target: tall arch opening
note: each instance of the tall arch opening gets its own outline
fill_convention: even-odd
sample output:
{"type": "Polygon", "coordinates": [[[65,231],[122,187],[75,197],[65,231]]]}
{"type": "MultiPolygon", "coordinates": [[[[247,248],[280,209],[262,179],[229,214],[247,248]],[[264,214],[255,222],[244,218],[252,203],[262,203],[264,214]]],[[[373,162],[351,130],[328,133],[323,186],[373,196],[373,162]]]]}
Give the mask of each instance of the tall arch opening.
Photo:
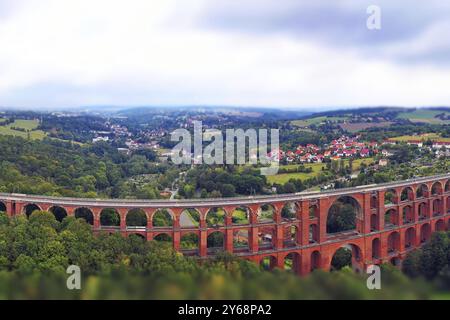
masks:
{"type": "Polygon", "coordinates": [[[120,216],[116,209],[110,208],[104,208],[100,213],[100,225],[103,227],[119,227],[120,225],[120,216]]]}
{"type": "Polygon", "coordinates": [[[372,195],[370,201],[370,205],[371,209],[377,209],[378,207],[378,197],[376,195],[372,195]]]}
{"type": "Polygon", "coordinates": [[[380,259],[381,257],[381,242],[379,238],[376,238],[372,240],[372,259],[380,259]]]}
{"type": "Polygon", "coordinates": [[[54,206],[49,209],[49,210],[55,217],[56,220],[60,222],[66,217],[67,217],[67,211],[62,207],[58,206],[54,206]]]}
{"type": "Polygon", "coordinates": [[[244,229],[233,230],[233,251],[235,252],[239,252],[248,251],[249,249],[249,234],[248,230],[244,229]]]}
{"type": "Polygon", "coordinates": [[[93,225],[94,223],[94,217],[92,212],[90,209],[83,207],[79,208],[78,207],[75,211],[75,218],[77,219],[81,219],[85,220],[88,224],[93,225]]]}
{"type": "Polygon", "coordinates": [[[385,229],[389,229],[399,225],[399,217],[398,213],[396,209],[390,209],[386,211],[385,216],[385,229]]]}
{"type": "Polygon", "coordinates": [[[316,203],[314,203],[309,206],[309,218],[311,219],[315,219],[319,217],[319,205],[316,203]]]}
{"type": "Polygon", "coordinates": [[[420,237],[421,243],[424,243],[431,239],[431,227],[429,223],[425,223],[427,224],[422,225],[420,231],[420,237]]]}
{"type": "Polygon", "coordinates": [[[427,203],[423,202],[419,204],[418,209],[419,220],[423,220],[427,219],[428,215],[428,207],[427,203]]]}
{"type": "Polygon", "coordinates": [[[435,231],[440,232],[446,231],[446,228],[444,220],[440,219],[442,220],[438,220],[435,225],[435,231]]]}
{"type": "Polygon", "coordinates": [[[413,207],[411,206],[405,206],[402,211],[403,220],[403,224],[407,224],[414,223],[414,214],[413,207]]]}
{"type": "Polygon", "coordinates": [[[276,258],[273,256],[267,256],[260,260],[260,267],[261,269],[266,271],[270,271],[274,269],[276,265],[276,258]]]}
{"type": "Polygon", "coordinates": [[[237,225],[244,225],[249,224],[250,220],[250,209],[249,209],[246,207],[239,207],[232,211],[232,224],[237,225]]]}
{"type": "Polygon", "coordinates": [[[199,227],[200,223],[200,214],[196,209],[192,208],[188,208],[188,209],[183,210],[180,216],[180,220],[179,223],[181,228],[194,228],[199,227]]]}
{"type": "Polygon", "coordinates": [[[300,274],[301,258],[300,254],[296,252],[292,252],[285,256],[284,261],[284,269],[288,271],[290,271],[296,274],[300,274]]]}
{"type": "Polygon", "coordinates": [[[136,228],[142,228],[147,227],[148,219],[147,221],[147,216],[144,210],[137,208],[129,211],[126,216],[126,225],[127,227],[136,228]]]}
{"type": "Polygon", "coordinates": [[[164,209],[160,209],[155,212],[152,217],[152,226],[155,227],[163,228],[172,227],[173,225],[173,216],[168,210],[164,209]]]}
{"type": "Polygon", "coordinates": [[[317,224],[310,224],[309,229],[309,242],[312,243],[317,243],[319,240],[319,228],[317,224]]]}
{"type": "Polygon", "coordinates": [[[32,203],[24,206],[24,212],[28,218],[33,212],[37,211],[41,211],[40,207],[37,205],[33,203],[32,203]]]}
{"type": "Polygon", "coordinates": [[[283,220],[287,220],[287,221],[297,219],[298,205],[296,202],[287,202],[283,207],[281,213],[281,217],[283,220]]]}
{"type": "Polygon", "coordinates": [[[419,198],[423,198],[428,197],[428,186],[424,184],[421,184],[417,189],[416,193],[416,197],[419,198]]]}
{"type": "Polygon", "coordinates": [[[446,184],[445,185],[445,192],[450,192],[450,180],[447,180],[446,184]]]}
{"type": "Polygon", "coordinates": [[[371,232],[376,231],[380,229],[379,227],[379,223],[378,214],[374,213],[375,214],[371,214],[370,219],[370,226],[371,232]]]}
{"type": "Polygon", "coordinates": [[[226,213],[224,209],[219,207],[215,207],[210,209],[207,213],[206,218],[206,222],[208,227],[213,227],[224,226],[225,224],[225,219],[226,213]]]}
{"type": "Polygon", "coordinates": [[[396,254],[401,250],[400,245],[400,236],[398,232],[396,231],[389,234],[388,239],[387,248],[388,246],[388,254],[396,254]]]}
{"type": "Polygon", "coordinates": [[[274,206],[269,204],[263,204],[259,209],[257,215],[257,221],[260,223],[274,222],[275,213],[276,213],[274,206]]]}
{"type": "Polygon", "coordinates": [[[320,252],[316,250],[311,253],[310,262],[310,270],[313,271],[320,268],[321,266],[321,256],[320,252]]]}
{"type": "Polygon", "coordinates": [[[360,231],[359,228],[360,219],[362,215],[362,211],[361,207],[357,201],[352,197],[347,196],[343,196],[336,200],[330,208],[328,212],[327,221],[327,233],[332,234],[354,230],[360,231]]]}
{"type": "Polygon", "coordinates": [[[260,251],[269,250],[273,249],[273,240],[275,235],[275,231],[273,226],[265,226],[259,228],[258,241],[259,245],[259,249],[260,251]]]}
{"type": "Polygon", "coordinates": [[[199,244],[199,238],[198,234],[191,232],[192,233],[187,233],[182,235],[180,241],[180,248],[183,252],[185,254],[198,254],[199,244]]]}
{"type": "Polygon", "coordinates": [[[440,199],[435,199],[433,202],[432,207],[433,205],[433,216],[438,216],[443,215],[443,209],[442,200],[440,199]]]}
{"type": "Polygon", "coordinates": [[[408,249],[415,247],[416,241],[416,232],[415,228],[411,227],[412,228],[408,228],[405,233],[405,248],[408,249]]]}
{"type": "Polygon", "coordinates": [[[403,189],[401,195],[401,200],[402,202],[407,201],[413,201],[414,199],[414,193],[412,188],[411,187],[407,187],[403,189]]]}
{"type": "Polygon", "coordinates": [[[393,205],[398,203],[398,198],[397,193],[395,189],[388,189],[385,193],[385,205],[393,205]]]}
{"type": "Polygon", "coordinates": [[[214,254],[220,251],[224,250],[225,241],[224,237],[225,238],[223,233],[218,231],[217,231],[210,233],[207,238],[207,244],[208,254],[214,254]]]}
{"type": "Polygon", "coordinates": [[[432,185],[432,189],[431,191],[433,196],[440,195],[442,195],[443,191],[442,184],[440,182],[436,182],[432,185]]]}
{"type": "Polygon", "coordinates": [[[357,246],[352,244],[348,244],[343,246],[336,250],[332,258],[331,263],[331,271],[335,271],[340,270],[345,267],[352,267],[353,270],[360,272],[362,267],[361,264],[362,257],[360,248],[357,246]]]}
{"type": "Polygon", "coordinates": [[[297,226],[293,225],[289,225],[291,226],[287,226],[284,230],[284,245],[285,247],[289,247],[296,246],[298,243],[297,238],[298,240],[298,230],[297,226]]]}

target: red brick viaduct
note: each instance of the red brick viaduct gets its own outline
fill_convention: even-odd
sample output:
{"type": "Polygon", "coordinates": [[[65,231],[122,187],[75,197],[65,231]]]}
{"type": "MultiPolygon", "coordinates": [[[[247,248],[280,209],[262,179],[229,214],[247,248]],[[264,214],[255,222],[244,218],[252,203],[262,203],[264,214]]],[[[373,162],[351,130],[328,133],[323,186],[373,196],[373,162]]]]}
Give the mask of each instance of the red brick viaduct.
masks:
{"type": "Polygon", "coordinates": [[[64,198],[15,194],[0,194],[0,211],[6,211],[9,216],[28,214],[38,209],[55,212],[55,208],[66,215],[79,217],[78,211],[88,212],[87,219],[93,226],[94,232],[120,232],[125,236],[137,234],[149,240],[165,238],[170,241],[175,249],[185,254],[206,258],[224,250],[246,259],[272,267],[284,268],[286,259],[291,259],[292,271],[304,275],[317,268],[330,270],[332,257],[340,247],[351,249],[354,268],[361,270],[368,265],[390,262],[398,266],[407,253],[430,239],[432,232],[450,230],[450,174],[437,176],[323,192],[314,192],[280,195],[214,199],[180,200],[111,200],[64,198]],[[330,209],[335,202],[344,200],[354,206],[356,214],[356,229],[338,233],[327,233],[327,221],[330,209]],[[113,209],[120,218],[120,225],[114,226],[101,225],[103,209],[113,209]],[[140,226],[129,226],[127,216],[138,209],[145,215],[146,223],[140,226]],[[154,215],[164,209],[170,214],[171,224],[166,226],[155,226],[154,215]],[[219,207],[225,214],[223,218],[211,223],[207,217],[219,207]],[[196,210],[199,219],[198,223],[182,223],[187,220],[192,222],[192,215],[182,218],[187,210],[196,210]],[[241,208],[248,219],[240,220],[233,218],[237,208],[241,208]],[[211,247],[208,240],[213,236],[222,240],[220,247],[211,247]],[[195,247],[183,248],[183,240],[187,237],[194,240],[195,247]],[[266,213],[262,215],[262,206],[266,213]],[[272,213],[268,219],[267,212],[272,213]]]}

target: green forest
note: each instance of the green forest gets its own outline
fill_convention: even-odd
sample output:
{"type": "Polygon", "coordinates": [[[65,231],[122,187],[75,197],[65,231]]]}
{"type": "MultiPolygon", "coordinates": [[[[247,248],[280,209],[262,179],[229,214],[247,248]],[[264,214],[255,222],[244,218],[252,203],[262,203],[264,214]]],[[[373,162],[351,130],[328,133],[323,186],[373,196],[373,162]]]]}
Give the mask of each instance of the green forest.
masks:
{"type": "Polygon", "coordinates": [[[432,240],[421,249],[415,251],[406,259],[404,272],[389,265],[382,265],[382,290],[368,290],[366,286],[366,275],[354,273],[348,266],[340,270],[328,273],[317,271],[306,277],[300,277],[288,271],[275,269],[271,272],[265,271],[255,264],[227,254],[222,254],[213,259],[201,263],[174,251],[168,245],[154,241],[148,242],[136,236],[125,238],[118,234],[94,236],[89,225],[82,219],[68,217],[59,223],[51,213],[36,211],[27,219],[22,216],[10,218],[4,213],[0,214],[0,298],[5,299],[390,299],[449,299],[450,279],[449,233],[434,233],[432,240]],[[66,286],[66,268],[72,264],[80,266],[82,276],[82,290],[68,290],[66,286]]]}

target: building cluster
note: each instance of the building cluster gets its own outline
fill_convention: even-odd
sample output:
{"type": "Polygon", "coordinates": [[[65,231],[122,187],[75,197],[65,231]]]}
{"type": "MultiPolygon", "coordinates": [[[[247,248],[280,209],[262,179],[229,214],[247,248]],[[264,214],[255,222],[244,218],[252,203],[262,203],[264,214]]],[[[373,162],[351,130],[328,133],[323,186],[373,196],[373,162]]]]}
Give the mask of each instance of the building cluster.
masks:
{"type": "Polygon", "coordinates": [[[343,136],[338,139],[330,142],[330,143],[320,147],[314,144],[308,144],[305,146],[300,145],[294,150],[280,151],[280,160],[284,159],[288,162],[297,163],[320,163],[327,159],[334,160],[354,158],[366,158],[374,155],[379,152],[378,145],[376,142],[359,142],[359,136],[351,137],[343,136]]]}

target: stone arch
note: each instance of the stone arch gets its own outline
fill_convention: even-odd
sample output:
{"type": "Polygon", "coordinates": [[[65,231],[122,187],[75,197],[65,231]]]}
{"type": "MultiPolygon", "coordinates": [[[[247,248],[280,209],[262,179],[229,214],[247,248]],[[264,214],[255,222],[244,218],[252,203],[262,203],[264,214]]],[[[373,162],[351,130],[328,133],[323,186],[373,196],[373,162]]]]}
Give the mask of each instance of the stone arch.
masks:
{"type": "Polygon", "coordinates": [[[398,212],[397,210],[392,208],[392,209],[387,210],[385,214],[385,227],[383,228],[387,229],[392,228],[399,225],[399,217],[398,212]]]}
{"type": "Polygon", "coordinates": [[[379,221],[378,214],[374,213],[370,215],[370,228],[371,232],[380,230],[379,223],[379,221]]]}
{"type": "Polygon", "coordinates": [[[419,220],[423,220],[427,219],[428,215],[428,211],[429,209],[427,203],[423,202],[418,204],[418,212],[419,220]]]}
{"type": "Polygon", "coordinates": [[[193,232],[189,232],[184,234],[183,234],[180,239],[180,249],[185,252],[191,252],[197,254],[199,249],[199,237],[197,233],[193,232]]]}
{"type": "Polygon", "coordinates": [[[291,252],[284,257],[284,269],[292,272],[298,274],[300,274],[301,261],[301,257],[299,253],[295,252],[291,252]]]}
{"type": "Polygon", "coordinates": [[[260,267],[261,269],[266,271],[270,271],[274,269],[276,265],[276,257],[271,255],[267,256],[266,256],[261,259],[260,260],[260,267]]]}
{"type": "Polygon", "coordinates": [[[130,238],[134,238],[133,237],[142,241],[146,241],[146,237],[143,234],[139,233],[131,233],[127,236],[130,238]]]}
{"type": "Polygon", "coordinates": [[[41,209],[37,204],[33,203],[28,203],[30,204],[25,205],[23,209],[23,213],[25,213],[28,218],[34,211],[41,211],[41,209]]]}
{"type": "Polygon", "coordinates": [[[128,211],[126,215],[126,226],[129,227],[147,227],[148,221],[147,215],[144,210],[137,208],[128,211]]]}
{"type": "Polygon", "coordinates": [[[259,228],[258,238],[259,248],[260,251],[269,250],[273,248],[273,243],[275,235],[275,230],[273,226],[265,226],[259,228]]]}
{"type": "Polygon", "coordinates": [[[328,211],[327,218],[327,233],[331,234],[354,230],[361,232],[361,226],[362,208],[358,201],[354,198],[350,196],[342,196],[335,200],[331,206],[328,211]]]}
{"type": "Polygon", "coordinates": [[[402,210],[403,224],[408,224],[413,223],[415,222],[414,211],[412,206],[408,205],[409,206],[405,206],[402,210]]]}
{"type": "Polygon", "coordinates": [[[372,195],[370,199],[370,208],[373,209],[377,209],[378,207],[378,197],[376,195],[372,195]]]}
{"type": "Polygon", "coordinates": [[[174,219],[174,215],[170,210],[166,209],[160,209],[156,211],[152,215],[151,219],[153,228],[154,227],[159,228],[165,228],[172,227],[173,225],[174,219]]]}
{"type": "Polygon", "coordinates": [[[390,233],[387,240],[387,244],[388,254],[394,254],[398,253],[401,249],[400,244],[400,236],[399,232],[395,231],[390,233]]]}
{"type": "Polygon", "coordinates": [[[441,219],[437,221],[435,225],[435,231],[440,232],[446,231],[446,227],[445,223],[443,219],[441,219]]]}
{"type": "Polygon", "coordinates": [[[88,224],[93,225],[94,223],[94,216],[92,211],[88,208],[84,207],[80,207],[75,210],[75,218],[78,219],[84,219],[88,224]]]}
{"type": "Polygon", "coordinates": [[[201,219],[201,214],[197,209],[193,208],[185,208],[181,213],[179,219],[179,223],[181,228],[195,228],[199,227],[201,219]]]}
{"type": "Polygon", "coordinates": [[[223,251],[225,247],[225,237],[223,233],[219,231],[215,231],[211,233],[210,233],[207,238],[207,244],[208,254],[213,254],[219,251],[223,251]]]}
{"type": "Polygon", "coordinates": [[[442,184],[438,181],[433,184],[431,189],[431,193],[433,196],[438,195],[442,195],[443,193],[443,191],[442,184]]]}
{"type": "Polygon", "coordinates": [[[316,203],[309,205],[309,217],[310,219],[314,219],[319,218],[320,211],[319,209],[319,205],[316,203]]]}
{"type": "Polygon", "coordinates": [[[318,225],[314,223],[315,224],[310,224],[309,229],[309,242],[312,243],[317,243],[319,240],[319,229],[318,225]]]}
{"type": "Polygon", "coordinates": [[[313,271],[320,268],[321,266],[321,256],[320,251],[316,250],[312,252],[310,258],[310,271],[313,271]]]}
{"type": "Polygon", "coordinates": [[[206,223],[208,227],[215,227],[224,226],[225,224],[226,211],[222,208],[218,207],[214,207],[209,210],[208,211],[206,215],[206,223]]]}
{"type": "Polygon", "coordinates": [[[362,264],[361,266],[362,258],[362,252],[359,246],[352,244],[345,244],[338,248],[334,253],[331,260],[330,265],[330,271],[339,270],[347,266],[351,266],[353,270],[360,272],[362,271],[362,264]]]}
{"type": "Polygon", "coordinates": [[[0,212],[5,212],[5,213],[7,212],[7,208],[6,204],[2,201],[0,201],[0,212]]]}
{"type": "Polygon", "coordinates": [[[387,189],[385,193],[385,205],[393,205],[398,203],[398,195],[396,190],[394,189],[387,189]]]}
{"type": "Polygon", "coordinates": [[[292,220],[298,218],[299,206],[297,202],[287,202],[283,207],[281,211],[281,218],[284,220],[292,220]]]}
{"type": "Polygon", "coordinates": [[[415,247],[416,243],[416,229],[413,227],[409,227],[405,232],[405,249],[409,249],[415,247]]]}
{"type": "Polygon", "coordinates": [[[249,231],[246,229],[236,229],[234,230],[233,231],[233,251],[235,252],[244,251],[248,251],[249,249],[249,231]]]}
{"type": "Polygon", "coordinates": [[[257,222],[262,223],[269,222],[273,222],[275,219],[276,212],[276,208],[271,204],[264,204],[259,207],[257,214],[257,222]]]}
{"type": "Polygon", "coordinates": [[[372,241],[372,259],[380,259],[381,257],[381,242],[379,238],[374,238],[372,241]]]}
{"type": "Polygon", "coordinates": [[[428,223],[426,223],[422,225],[420,229],[420,239],[421,243],[424,243],[431,239],[431,225],[428,223]]]}
{"type": "Polygon", "coordinates": [[[116,209],[112,208],[104,208],[100,213],[100,225],[103,227],[119,227],[121,218],[119,213],[116,209]]]}
{"type": "Polygon", "coordinates": [[[403,201],[413,201],[414,199],[414,192],[412,188],[410,187],[406,187],[402,190],[400,200],[403,201]]]}
{"type": "Polygon", "coordinates": [[[432,208],[433,216],[438,216],[443,215],[443,204],[441,199],[434,199],[432,203],[432,208]]]}
{"type": "Polygon", "coordinates": [[[423,198],[428,197],[429,189],[428,191],[428,186],[426,184],[422,184],[417,187],[416,196],[418,198],[423,198]]]}
{"type": "Polygon", "coordinates": [[[64,207],[58,206],[51,206],[53,207],[49,208],[49,212],[50,212],[54,215],[56,220],[60,222],[66,217],[68,216],[67,212],[64,207]]]}
{"type": "Polygon", "coordinates": [[[233,210],[231,214],[232,222],[233,225],[246,225],[250,223],[250,219],[251,211],[248,207],[243,206],[237,208],[233,210]]]}
{"type": "Polygon", "coordinates": [[[295,225],[288,225],[284,230],[284,246],[286,247],[290,247],[295,246],[298,244],[299,234],[298,236],[299,230],[299,228],[295,225]]]}
{"type": "Polygon", "coordinates": [[[173,242],[172,236],[170,234],[166,233],[159,233],[153,237],[153,241],[159,242],[161,243],[172,244],[173,242]]]}

